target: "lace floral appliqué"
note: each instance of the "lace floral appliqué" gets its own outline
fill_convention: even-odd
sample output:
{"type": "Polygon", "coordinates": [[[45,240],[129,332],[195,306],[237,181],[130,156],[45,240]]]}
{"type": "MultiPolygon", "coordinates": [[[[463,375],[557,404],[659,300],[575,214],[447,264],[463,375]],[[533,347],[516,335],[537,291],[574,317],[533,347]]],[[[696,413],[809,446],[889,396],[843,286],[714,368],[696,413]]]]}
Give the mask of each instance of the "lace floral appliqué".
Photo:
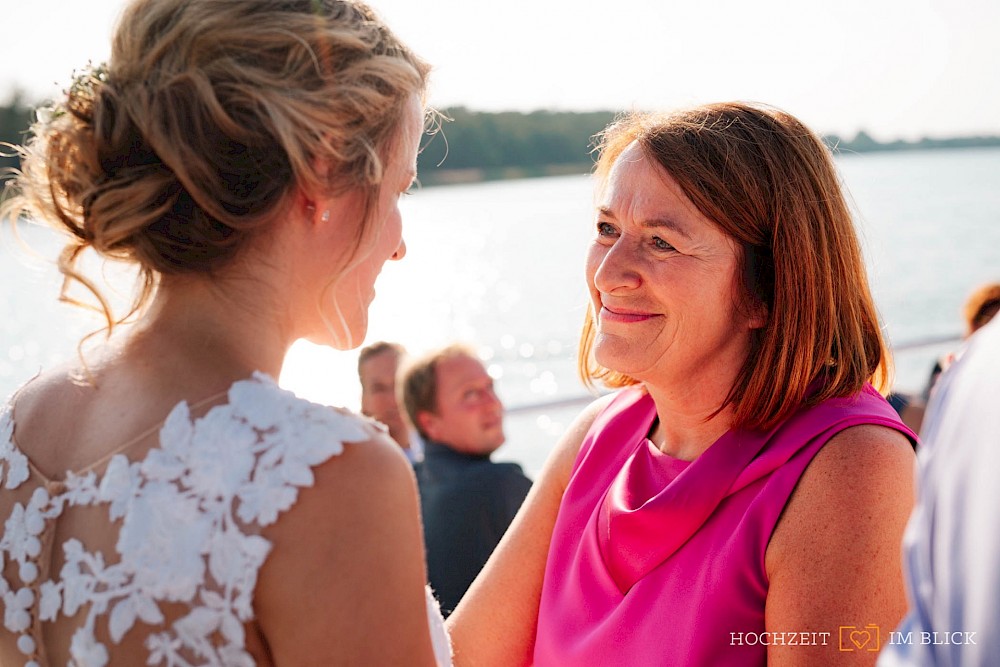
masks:
{"type": "MultiPolygon", "coordinates": [[[[140,462],[130,462],[123,454],[112,457],[103,474],[68,475],[64,491],[51,497],[44,487],[36,489],[26,507],[18,503],[7,520],[0,546],[1,565],[16,561],[19,583],[0,578],[5,628],[21,634],[18,643],[30,666],[37,664],[36,640],[30,633],[35,613],[42,622],[85,609],[85,619],[71,639],[72,666],[102,667],[109,662],[108,649],[97,641],[94,630],[96,619],[106,616],[111,640],[117,644],[137,622],[160,626],[165,620],[159,605],[164,602],[186,603],[192,611],[146,639],[149,665],[187,666],[200,665],[253,666],[253,660],[245,648],[244,624],[253,618],[252,598],[259,570],[272,545],[256,531],[272,523],[295,503],[300,488],[313,485],[312,468],[343,451],[343,442],[357,442],[370,438],[359,418],[304,401],[279,388],[266,375],[256,374],[253,379],[232,385],[228,403],[211,409],[204,417],[193,421],[186,403],[178,404],[161,428],[159,443],[140,462]],[[71,538],[62,545],[65,562],[57,578],[37,583],[40,537],[67,507],[106,506],[111,520],[121,520],[114,563],[105,562],[103,554],[88,552],[80,541],[71,538]]],[[[28,461],[13,444],[10,414],[0,416],[0,480],[7,489],[15,489],[29,477],[28,461]]]]}

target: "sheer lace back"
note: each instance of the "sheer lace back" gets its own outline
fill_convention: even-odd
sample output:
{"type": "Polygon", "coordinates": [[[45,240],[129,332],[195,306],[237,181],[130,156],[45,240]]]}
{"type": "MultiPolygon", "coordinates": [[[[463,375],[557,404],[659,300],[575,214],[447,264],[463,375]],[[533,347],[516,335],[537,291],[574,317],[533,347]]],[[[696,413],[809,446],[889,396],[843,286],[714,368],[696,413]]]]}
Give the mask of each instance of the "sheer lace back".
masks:
{"type": "Polygon", "coordinates": [[[259,533],[295,503],[300,488],[313,485],[313,467],[342,452],[344,443],[370,439],[370,433],[360,417],[304,401],[281,389],[268,376],[257,374],[251,379],[235,383],[228,392],[228,401],[194,420],[186,402],[176,406],[159,430],[159,441],[134,462],[123,453],[112,456],[101,472],[69,473],[64,481],[48,481],[16,446],[10,405],[0,416],[0,517],[7,516],[0,545],[0,591],[6,632],[0,631],[0,664],[49,665],[103,666],[129,656],[123,664],[134,664],[140,655],[148,665],[255,665],[252,603],[258,572],[273,545],[259,533]]]}

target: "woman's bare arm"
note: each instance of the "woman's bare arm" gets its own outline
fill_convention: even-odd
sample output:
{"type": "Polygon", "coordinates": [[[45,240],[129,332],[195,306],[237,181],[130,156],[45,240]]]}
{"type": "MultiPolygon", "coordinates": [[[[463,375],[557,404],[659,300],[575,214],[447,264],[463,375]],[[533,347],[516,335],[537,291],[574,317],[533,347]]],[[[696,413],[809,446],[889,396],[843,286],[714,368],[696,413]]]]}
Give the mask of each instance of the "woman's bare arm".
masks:
{"type": "Polygon", "coordinates": [[[531,663],[543,577],[552,532],[562,497],[582,442],[595,417],[611,398],[605,397],[594,402],[581,414],[556,445],[540,475],[513,522],[484,568],[447,622],[452,640],[456,667],[514,667],[531,663]]]}
{"type": "Polygon", "coordinates": [[[424,590],[426,578],[417,491],[411,467],[397,446],[379,433],[371,442],[345,445],[344,452],[314,469],[315,485],[301,490],[297,503],[264,533],[273,543],[274,549],[261,570],[254,601],[258,620],[276,665],[354,666],[359,665],[429,667],[435,664],[428,622],[424,590]]]}
{"type": "Polygon", "coordinates": [[[881,426],[865,425],[843,430],[821,449],[803,475],[776,528],[767,551],[765,563],[770,580],[765,619],[768,633],[827,633],[825,647],[818,638],[814,645],[770,645],[768,651],[768,664],[778,667],[797,665],[874,665],[878,649],[905,614],[906,606],[901,553],[902,534],[913,504],[913,450],[908,440],[898,432],[881,426]],[[847,644],[841,647],[841,627],[847,644]]]}

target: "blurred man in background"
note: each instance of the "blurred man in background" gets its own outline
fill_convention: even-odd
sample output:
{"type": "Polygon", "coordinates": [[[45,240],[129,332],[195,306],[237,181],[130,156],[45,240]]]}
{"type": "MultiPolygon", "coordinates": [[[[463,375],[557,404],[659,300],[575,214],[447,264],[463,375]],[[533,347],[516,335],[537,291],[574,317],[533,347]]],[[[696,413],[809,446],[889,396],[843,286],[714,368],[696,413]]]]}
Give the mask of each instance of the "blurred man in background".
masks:
{"type": "Polygon", "coordinates": [[[425,534],[429,580],[446,616],[453,610],[500,540],[532,485],[518,464],[491,462],[490,455],[504,443],[503,407],[494,390],[493,379],[472,350],[462,345],[453,345],[427,355],[408,368],[403,375],[403,400],[407,413],[424,441],[425,457],[417,472],[425,534]]]}
{"type": "Polygon", "coordinates": [[[358,374],[362,389],[361,398],[361,413],[382,423],[388,428],[389,434],[403,450],[409,460],[414,464],[419,463],[423,457],[423,448],[419,437],[409,423],[400,407],[396,387],[396,379],[399,365],[406,355],[405,349],[397,343],[380,341],[364,348],[360,352],[358,360],[358,374]]]}

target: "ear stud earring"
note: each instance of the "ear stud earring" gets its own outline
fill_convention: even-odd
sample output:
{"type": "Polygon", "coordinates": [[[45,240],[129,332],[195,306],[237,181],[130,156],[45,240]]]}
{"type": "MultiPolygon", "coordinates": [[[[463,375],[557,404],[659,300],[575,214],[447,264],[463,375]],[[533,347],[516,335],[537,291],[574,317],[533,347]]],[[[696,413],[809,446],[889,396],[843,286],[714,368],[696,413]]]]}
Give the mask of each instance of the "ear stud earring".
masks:
{"type": "Polygon", "coordinates": [[[321,216],[321,221],[325,223],[329,221],[330,219],[330,209],[325,209],[321,216]]]}

